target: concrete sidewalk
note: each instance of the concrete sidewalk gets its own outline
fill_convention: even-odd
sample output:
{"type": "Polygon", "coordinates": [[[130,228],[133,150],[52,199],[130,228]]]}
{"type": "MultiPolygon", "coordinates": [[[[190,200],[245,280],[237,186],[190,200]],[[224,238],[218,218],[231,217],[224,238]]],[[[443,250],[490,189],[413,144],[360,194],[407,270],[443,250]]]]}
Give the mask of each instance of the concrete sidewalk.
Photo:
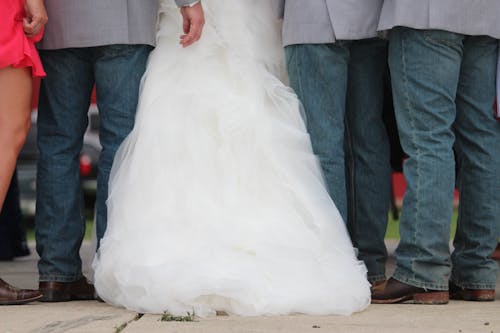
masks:
{"type": "MultiPolygon", "coordinates": [[[[18,333],[22,332],[35,333],[95,333],[99,332],[120,333],[166,332],[171,333],[255,333],[282,332],[287,333],[356,332],[446,332],[467,333],[471,332],[500,333],[500,290],[497,288],[497,301],[488,303],[452,301],[447,305],[437,306],[407,305],[372,305],[365,311],[348,317],[338,316],[288,316],[244,318],[232,316],[222,316],[205,319],[197,319],[193,322],[173,322],[161,321],[161,315],[142,315],[94,301],[62,303],[43,303],[37,302],[21,306],[0,306],[0,333],[18,333]]],[[[36,288],[37,282],[36,262],[38,257],[34,254],[29,257],[10,262],[0,262],[0,276],[7,281],[24,288],[36,288]]],[[[82,256],[88,267],[92,252],[91,243],[85,243],[82,249],[82,256]]],[[[395,241],[388,241],[389,252],[392,253],[396,245],[395,241]]],[[[393,269],[394,265],[392,257],[388,264],[389,274],[393,269]]]]}

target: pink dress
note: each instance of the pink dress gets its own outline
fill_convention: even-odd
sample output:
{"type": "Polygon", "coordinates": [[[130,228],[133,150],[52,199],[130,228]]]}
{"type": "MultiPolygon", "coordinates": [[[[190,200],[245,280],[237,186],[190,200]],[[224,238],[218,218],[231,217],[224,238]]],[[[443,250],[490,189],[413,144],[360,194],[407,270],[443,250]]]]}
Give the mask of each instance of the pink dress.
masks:
{"type": "Polygon", "coordinates": [[[0,0],[0,7],[0,69],[9,66],[13,66],[14,68],[31,67],[33,77],[43,77],[45,74],[40,58],[34,44],[41,39],[42,33],[33,38],[28,38],[23,31],[23,17],[25,16],[24,7],[25,0],[0,0]]]}

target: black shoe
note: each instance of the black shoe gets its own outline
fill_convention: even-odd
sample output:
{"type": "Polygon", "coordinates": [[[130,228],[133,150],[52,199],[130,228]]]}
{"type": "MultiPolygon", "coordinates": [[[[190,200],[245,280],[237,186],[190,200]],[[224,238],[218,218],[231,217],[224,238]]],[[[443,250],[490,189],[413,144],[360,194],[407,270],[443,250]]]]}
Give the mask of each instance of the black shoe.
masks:
{"type": "Polygon", "coordinates": [[[28,247],[26,242],[24,240],[23,242],[17,243],[15,247],[14,245],[13,252],[14,257],[20,257],[29,256],[31,253],[30,249],[28,247]]]}

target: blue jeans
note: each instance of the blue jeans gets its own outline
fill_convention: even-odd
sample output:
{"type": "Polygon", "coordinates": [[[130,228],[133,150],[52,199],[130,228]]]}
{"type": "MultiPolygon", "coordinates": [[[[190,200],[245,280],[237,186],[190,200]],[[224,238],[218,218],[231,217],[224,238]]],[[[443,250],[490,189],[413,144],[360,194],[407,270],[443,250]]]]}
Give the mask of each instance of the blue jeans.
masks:
{"type": "Polygon", "coordinates": [[[15,170],[2,207],[0,207],[0,260],[11,260],[15,257],[24,256],[29,254],[26,241],[26,232],[20,205],[19,183],[18,180],[17,171],[15,170]]]}
{"type": "Polygon", "coordinates": [[[385,260],[387,255],[384,242],[390,198],[390,168],[389,143],[382,116],[387,49],[386,42],[379,39],[368,39],[357,41],[341,41],[334,44],[314,44],[294,45],[286,47],[287,64],[291,85],[303,103],[307,117],[307,126],[315,153],[319,158],[329,193],[347,224],[354,245],[359,251],[359,258],[367,264],[369,280],[373,282],[385,279],[385,260]]]}
{"type": "Polygon", "coordinates": [[[396,252],[397,266],[394,276],[397,280],[417,287],[447,291],[449,279],[461,287],[473,289],[495,289],[498,266],[490,257],[497,243],[500,221],[500,179],[497,174],[500,167],[500,124],[493,118],[493,111],[498,50],[498,44],[495,39],[483,36],[473,37],[444,31],[397,28],[391,32],[389,58],[393,87],[396,115],[402,146],[408,157],[404,165],[404,172],[407,183],[407,190],[404,198],[400,229],[401,240],[396,252]],[[454,242],[454,253],[450,256],[449,242],[455,182],[460,192],[460,202],[457,232],[454,242]]]}
{"type": "Polygon", "coordinates": [[[81,259],[79,253],[85,230],[85,223],[82,211],[82,194],[79,175],[79,154],[83,144],[83,136],[88,123],[87,115],[92,89],[95,82],[100,120],[99,136],[102,147],[98,169],[96,204],[96,227],[98,240],[102,237],[106,228],[107,213],[106,208],[109,175],[116,150],[133,127],[138,99],[139,86],[151,47],[146,45],[111,45],[91,48],[75,48],[41,51],[40,53],[47,75],[41,85],[38,118],[38,142],[39,154],[37,178],[36,241],[40,260],[38,265],[41,281],[72,282],[82,277],[81,259]]]}

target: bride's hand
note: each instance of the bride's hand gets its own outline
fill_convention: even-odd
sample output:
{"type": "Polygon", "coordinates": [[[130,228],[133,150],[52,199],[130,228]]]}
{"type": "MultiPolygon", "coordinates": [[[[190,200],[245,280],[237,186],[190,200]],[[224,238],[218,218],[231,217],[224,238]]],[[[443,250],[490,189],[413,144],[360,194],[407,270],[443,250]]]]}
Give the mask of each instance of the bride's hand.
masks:
{"type": "Polygon", "coordinates": [[[181,12],[183,19],[183,28],[184,34],[180,38],[180,43],[183,47],[187,47],[200,39],[205,21],[204,14],[201,2],[200,2],[191,7],[187,6],[181,8],[181,12]]]}
{"type": "Polygon", "coordinates": [[[28,37],[33,37],[39,34],[45,24],[47,23],[48,19],[46,10],[44,6],[43,0],[26,0],[25,5],[25,10],[26,16],[23,20],[23,29],[25,33],[28,37]]]}

